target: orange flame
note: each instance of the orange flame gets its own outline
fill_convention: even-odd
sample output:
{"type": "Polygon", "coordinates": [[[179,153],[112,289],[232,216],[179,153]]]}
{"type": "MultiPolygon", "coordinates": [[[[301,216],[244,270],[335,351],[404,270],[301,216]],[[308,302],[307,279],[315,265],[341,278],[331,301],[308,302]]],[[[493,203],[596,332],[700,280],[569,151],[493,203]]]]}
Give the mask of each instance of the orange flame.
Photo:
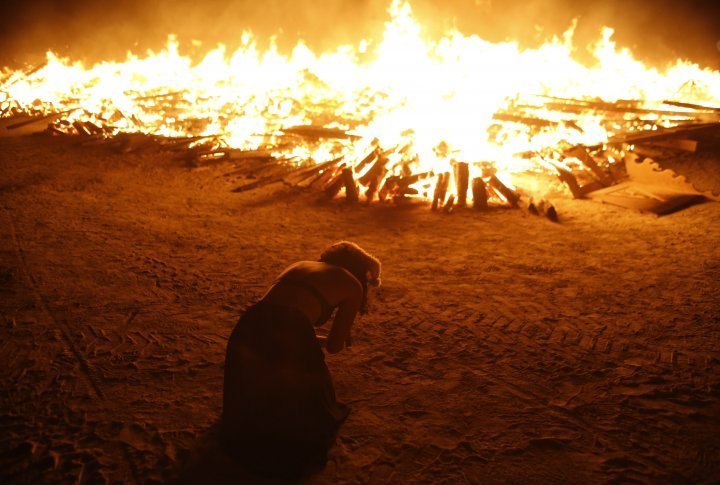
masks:
{"type": "Polygon", "coordinates": [[[46,66],[30,74],[6,71],[0,85],[6,101],[21,110],[50,112],[72,109],[67,121],[88,121],[120,131],[172,136],[216,135],[226,146],[251,150],[270,146],[281,157],[322,163],[341,154],[362,159],[369,140],[376,139],[380,147],[406,147],[390,154],[390,167],[401,158],[412,160],[414,171],[450,171],[451,161],[490,162],[501,175],[546,168],[542,157],[519,156],[524,153],[548,154],[562,146],[604,144],[628,119],[624,116],[610,121],[592,109],[571,114],[552,108],[552,97],[613,102],[625,99],[639,100],[638,108],[652,110],[634,123],[639,127],[668,126],[683,120],[683,107],[669,111],[662,101],[670,99],[692,103],[720,104],[720,73],[682,60],[662,70],[648,67],[614,44],[611,29],[605,28],[593,50],[596,61],[591,67],[573,60],[572,30],[536,49],[522,49],[514,42],[490,43],[477,36],[451,32],[436,40],[426,39],[406,0],[394,0],[388,9],[390,17],[381,40],[341,46],[334,51],[317,54],[300,41],[289,56],[273,47],[261,53],[251,33],[244,32],[240,48],[230,54],[222,45],[208,53],[201,62],[195,64],[180,54],[178,41],[171,36],[164,51],[140,57],[129,54],[124,62],[104,62],[88,67],[48,53],[46,66]],[[316,125],[347,130],[359,138],[282,146],[277,141],[281,129],[295,125],[316,125]],[[520,112],[547,123],[537,130],[497,114],[520,112]]]}

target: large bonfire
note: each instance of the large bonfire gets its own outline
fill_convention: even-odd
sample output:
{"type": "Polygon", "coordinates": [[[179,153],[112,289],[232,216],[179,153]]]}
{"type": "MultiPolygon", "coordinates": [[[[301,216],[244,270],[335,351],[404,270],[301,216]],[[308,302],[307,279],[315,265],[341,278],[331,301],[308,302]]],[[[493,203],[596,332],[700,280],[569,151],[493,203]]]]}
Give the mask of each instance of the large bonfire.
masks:
{"type": "MultiPolygon", "coordinates": [[[[611,176],[611,166],[637,137],[679,127],[698,127],[720,120],[719,111],[710,106],[720,105],[720,73],[680,60],[661,70],[643,64],[613,42],[611,29],[605,28],[592,51],[596,62],[587,66],[573,59],[572,31],[535,49],[522,49],[514,42],[490,43],[477,36],[451,32],[437,40],[426,39],[407,1],[393,0],[382,40],[341,46],[334,51],[317,54],[300,41],[288,56],[272,47],[261,53],[251,32],[244,32],[240,49],[230,53],[221,45],[197,63],[179,53],[179,43],[171,36],[165,50],[140,57],[129,54],[124,62],[103,62],[90,67],[47,53],[47,64],[30,71],[4,71],[0,80],[1,117],[12,120],[48,118],[53,133],[113,138],[120,133],[141,133],[157,137],[186,140],[200,161],[222,157],[275,166],[268,180],[277,174],[338,191],[359,182],[359,198],[438,198],[438,185],[449,194],[455,192],[464,204],[469,179],[488,186],[489,199],[513,203],[512,187],[518,185],[517,173],[585,174],[598,183],[611,176]]],[[[474,187],[476,198],[484,187],[474,187]]]]}

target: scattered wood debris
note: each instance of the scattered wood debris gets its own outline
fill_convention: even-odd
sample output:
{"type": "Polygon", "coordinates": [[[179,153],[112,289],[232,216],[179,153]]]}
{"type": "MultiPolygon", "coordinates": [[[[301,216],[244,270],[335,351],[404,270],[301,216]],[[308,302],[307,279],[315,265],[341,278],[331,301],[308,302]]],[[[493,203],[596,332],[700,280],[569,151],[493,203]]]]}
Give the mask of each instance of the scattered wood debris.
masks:
{"type": "MultiPolygon", "coordinates": [[[[483,211],[499,206],[519,207],[555,222],[559,220],[555,206],[543,196],[506,183],[490,168],[494,165],[486,161],[456,160],[447,145],[441,143],[436,150],[438,157],[448,161],[446,170],[417,172],[418,159],[411,142],[393,147],[381,147],[377,139],[365,140],[351,130],[315,124],[290,126],[269,134],[258,134],[258,141],[253,147],[237,148],[229,145],[223,134],[180,137],[165,137],[116,129],[114,122],[141,128],[139,121],[116,110],[109,118],[101,120],[83,116],[79,109],[56,112],[26,112],[6,101],[0,120],[0,137],[44,133],[54,136],[76,136],[85,145],[103,145],[122,153],[152,150],[170,150],[195,169],[230,164],[234,167],[223,175],[229,180],[242,179],[232,192],[243,192],[276,183],[316,190],[329,198],[344,197],[348,203],[400,203],[409,198],[429,199],[431,210],[447,213],[467,207],[470,196],[473,209],[483,211]],[[326,161],[312,159],[311,155],[321,143],[333,157],[326,161]]],[[[645,173],[658,171],[649,157],[641,158],[647,150],[661,149],[676,153],[695,153],[702,150],[705,137],[720,132],[720,108],[669,100],[654,108],[647,108],[643,102],[634,100],[612,102],[539,96],[538,105],[514,104],[494,114],[493,120],[499,124],[521,124],[534,134],[561,127],[582,131],[574,119],[578,114],[601,113],[614,135],[603,144],[592,146],[579,145],[561,146],[551,151],[517,153],[518,158],[534,159],[555,173],[575,199],[588,198],[658,213],[665,213],[699,199],[715,198],[714,194],[699,193],[690,186],[677,187],[668,177],[656,177],[650,184],[643,175],[639,181],[637,166],[654,168],[641,170],[645,173]],[[639,193],[657,203],[637,202],[639,193]]],[[[185,101],[182,91],[137,97],[135,101],[152,104],[162,113],[170,113],[185,101]]]]}

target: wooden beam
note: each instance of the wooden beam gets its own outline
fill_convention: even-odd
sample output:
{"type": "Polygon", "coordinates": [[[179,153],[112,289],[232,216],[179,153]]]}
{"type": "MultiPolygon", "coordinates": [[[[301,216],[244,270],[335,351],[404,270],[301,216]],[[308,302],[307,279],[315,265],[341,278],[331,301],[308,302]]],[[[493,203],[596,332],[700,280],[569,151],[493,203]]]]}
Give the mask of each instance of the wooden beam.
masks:
{"type": "Polygon", "coordinates": [[[466,207],[467,203],[467,196],[469,181],[469,164],[466,162],[457,162],[454,166],[454,172],[457,196],[457,205],[460,207],[466,207]]]}
{"type": "Polygon", "coordinates": [[[443,207],[444,212],[449,214],[450,213],[451,213],[454,207],[455,196],[451,194],[447,199],[443,207]]]}
{"type": "Polygon", "coordinates": [[[342,169],[330,179],[324,189],[325,194],[329,199],[333,199],[338,193],[344,185],[344,177],[342,169]]]}
{"type": "Polygon", "coordinates": [[[610,186],[613,182],[612,178],[600,167],[590,154],[586,147],[579,145],[565,152],[564,151],[564,156],[578,159],[589,169],[600,183],[604,186],[610,186]]]}
{"type": "Polygon", "coordinates": [[[528,126],[545,127],[555,127],[560,125],[561,123],[539,118],[518,115],[510,113],[495,113],[492,119],[499,121],[513,122],[523,124],[528,126]]]}
{"type": "Polygon", "coordinates": [[[486,185],[482,177],[475,177],[472,182],[473,204],[474,209],[479,210],[488,210],[488,197],[486,185]]]}
{"type": "Polygon", "coordinates": [[[358,138],[360,137],[348,133],[344,130],[336,128],[327,128],[322,126],[308,125],[300,125],[296,126],[293,126],[281,129],[282,133],[300,136],[308,138],[328,138],[343,139],[358,138]]]}
{"type": "Polygon", "coordinates": [[[489,184],[499,192],[507,201],[512,207],[517,207],[520,198],[517,193],[508,187],[498,179],[496,175],[492,175],[489,180],[489,184]]]}
{"type": "Polygon", "coordinates": [[[617,135],[608,140],[608,144],[620,144],[625,143],[630,144],[647,142],[659,140],[667,138],[686,135],[700,133],[705,131],[720,130],[720,122],[714,122],[712,123],[706,123],[680,126],[666,129],[649,130],[638,132],[629,133],[617,135]]]}
{"type": "Polygon", "coordinates": [[[353,175],[353,170],[348,167],[343,169],[341,173],[343,181],[343,185],[345,189],[347,203],[357,203],[359,199],[359,193],[358,188],[353,175]]]}
{"type": "Polygon", "coordinates": [[[448,185],[449,177],[449,172],[444,172],[439,174],[438,173],[431,210],[435,211],[440,206],[444,205],[448,185]]]}
{"type": "Polygon", "coordinates": [[[696,152],[698,145],[698,141],[684,138],[667,138],[648,142],[649,145],[665,148],[669,148],[673,149],[687,152],[692,153],[696,152]]]}

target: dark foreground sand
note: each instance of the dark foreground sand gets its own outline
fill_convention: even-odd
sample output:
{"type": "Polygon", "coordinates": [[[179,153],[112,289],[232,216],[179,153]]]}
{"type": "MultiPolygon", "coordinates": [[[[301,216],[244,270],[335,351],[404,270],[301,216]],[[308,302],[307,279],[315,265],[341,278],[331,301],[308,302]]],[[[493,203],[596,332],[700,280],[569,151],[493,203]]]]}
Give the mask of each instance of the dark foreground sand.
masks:
{"type": "Polygon", "coordinates": [[[436,214],[423,207],[348,207],[340,202],[317,202],[317,195],[278,185],[242,194],[229,193],[228,165],[192,172],[166,153],[118,154],[102,147],[77,147],[74,140],[0,139],[0,475],[4,483],[184,480],[202,482],[255,482],[218,449],[214,427],[220,411],[225,342],[238,316],[288,262],[316,257],[323,247],[339,239],[353,240],[373,251],[384,262],[383,287],[372,296],[371,313],[356,322],[353,349],[327,358],[341,399],[354,407],[326,469],[308,483],[447,483],[718,482],[720,473],[720,203],[707,203],[661,218],[582,201],[557,199],[561,225],[514,210],[436,214]]]}

